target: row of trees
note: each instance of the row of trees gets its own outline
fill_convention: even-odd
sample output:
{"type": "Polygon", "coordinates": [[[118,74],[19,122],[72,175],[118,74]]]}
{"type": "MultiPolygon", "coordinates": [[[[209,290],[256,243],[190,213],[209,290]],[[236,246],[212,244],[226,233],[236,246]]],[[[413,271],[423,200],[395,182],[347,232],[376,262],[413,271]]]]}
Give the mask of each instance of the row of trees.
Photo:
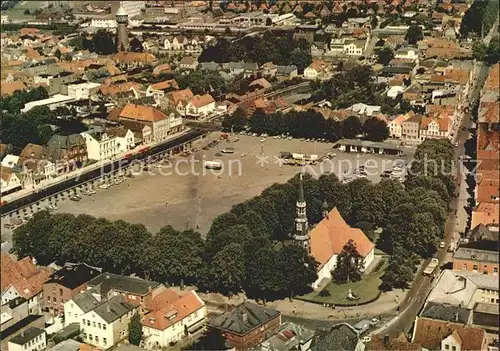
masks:
{"type": "Polygon", "coordinates": [[[400,202],[389,212],[387,224],[384,228],[379,244],[392,254],[385,274],[382,278],[385,287],[406,287],[411,280],[421,257],[429,257],[436,249],[435,245],[443,236],[445,222],[450,208],[450,204],[455,195],[456,190],[453,175],[453,168],[454,164],[453,147],[448,139],[440,139],[436,140],[426,140],[418,148],[405,183],[406,195],[402,194],[405,200],[400,202]]]}
{"type": "Polygon", "coordinates": [[[362,134],[366,140],[375,141],[382,141],[388,138],[389,134],[388,128],[385,122],[375,117],[367,118],[363,124],[357,116],[351,116],[340,122],[332,118],[325,119],[322,114],[314,110],[302,111],[298,112],[294,110],[286,113],[279,112],[267,114],[261,109],[257,109],[248,120],[244,110],[239,108],[232,115],[226,116],[222,123],[225,130],[239,131],[248,126],[256,133],[266,133],[272,135],[278,135],[285,134],[300,138],[324,138],[332,142],[336,141],[343,138],[352,139],[362,134]]]}
{"type": "Polygon", "coordinates": [[[231,42],[223,38],[219,38],[215,45],[207,47],[198,58],[199,62],[215,62],[219,63],[239,61],[255,62],[261,65],[264,63],[272,61],[275,65],[289,65],[293,64],[297,66],[300,74],[312,61],[312,57],[310,51],[310,46],[304,39],[298,40],[294,40],[291,33],[284,31],[280,32],[274,31],[273,33],[267,32],[261,37],[257,36],[245,37],[235,42],[231,42]]]}
{"type": "Polygon", "coordinates": [[[497,35],[490,40],[489,46],[480,41],[476,41],[473,45],[472,49],[474,58],[480,61],[484,61],[490,64],[494,64],[500,61],[500,37],[497,35]]]}
{"type": "Polygon", "coordinates": [[[112,33],[102,29],[99,30],[89,39],[86,34],[82,34],[79,36],[74,38],[69,42],[69,46],[73,46],[75,50],[87,50],[91,52],[95,52],[102,55],[108,55],[116,52],[116,48],[114,35],[112,33]]]}
{"type": "Polygon", "coordinates": [[[48,92],[45,87],[39,87],[35,88],[28,91],[24,90],[19,90],[15,91],[12,95],[0,98],[0,108],[2,111],[6,111],[10,113],[19,113],[26,103],[29,102],[48,98],[48,92]]]}
{"type": "Polygon", "coordinates": [[[470,8],[466,11],[461,23],[460,33],[463,38],[467,38],[470,34],[474,34],[477,36],[486,35],[490,30],[494,24],[497,18],[499,10],[499,0],[492,0],[490,1],[474,1],[470,8]]]}

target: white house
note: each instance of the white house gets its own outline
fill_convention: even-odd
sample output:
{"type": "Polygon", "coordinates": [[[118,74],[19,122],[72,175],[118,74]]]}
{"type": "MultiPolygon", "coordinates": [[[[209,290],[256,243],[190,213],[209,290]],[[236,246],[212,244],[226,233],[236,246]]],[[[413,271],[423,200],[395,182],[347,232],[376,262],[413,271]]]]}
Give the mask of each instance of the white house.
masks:
{"type": "Polygon", "coordinates": [[[97,93],[99,88],[100,88],[101,84],[97,83],[90,82],[86,82],[84,83],[76,84],[72,84],[68,85],[68,96],[75,98],[77,100],[85,99],[89,99],[91,95],[93,95],[97,93]]]}
{"type": "Polygon", "coordinates": [[[80,329],[82,333],[84,342],[98,347],[103,349],[107,349],[124,339],[128,336],[128,325],[137,307],[126,301],[123,296],[117,295],[102,303],[91,310],[81,315],[80,322],[80,329]]]}
{"type": "Polygon", "coordinates": [[[401,138],[402,134],[402,122],[403,122],[410,116],[404,115],[399,115],[391,121],[389,122],[388,126],[391,138],[401,138]]]}
{"type": "Polygon", "coordinates": [[[34,327],[30,327],[23,331],[8,341],[8,351],[36,351],[43,350],[47,347],[46,337],[46,333],[44,329],[34,327]]]}
{"type": "Polygon", "coordinates": [[[332,279],[331,271],[335,268],[338,256],[341,252],[344,246],[352,239],[359,253],[363,258],[363,270],[367,268],[372,262],[374,258],[374,252],[375,246],[360,229],[350,227],[342,217],[337,208],[333,208],[309,233],[311,254],[319,263],[317,274],[318,278],[312,285],[313,289],[317,289],[323,279],[332,279]]]}
{"type": "Polygon", "coordinates": [[[432,139],[444,138],[448,137],[451,130],[452,121],[449,117],[446,116],[442,117],[433,118],[429,117],[424,117],[421,119],[420,130],[420,136],[421,140],[432,139]]]}
{"type": "Polygon", "coordinates": [[[1,193],[4,193],[8,191],[12,191],[16,189],[20,189],[22,185],[20,177],[9,168],[1,166],[0,169],[0,185],[1,193]]]}
{"type": "Polygon", "coordinates": [[[100,294],[94,293],[90,290],[86,291],[76,295],[71,299],[64,304],[64,319],[65,327],[73,323],[77,323],[80,324],[82,316],[96,307],[101,303],[101,299],[100,294]]]}
{"type": "Polygon", "coordinates": [[[19,157],[19,156],[11,154],[7,154],[2,160],[1,162],[1,166],[4,167],[9,168],[13,168],[18,165],[19,157]]]}
{"type": "Polygon", "coordinates": [[[132,149],[134,145],[134,134],[128,129],[127,132],[121,137],[110,135],[105,132],[101,133],[93,132],[83,132],[79,134],[85,139],[87,148],[88,158],[94,160],[104,160],[112,158],[122,152],[132,149]]]}
{"type": "Polygon", "coordinates": [[[330,70],[329,67],[328,63],[322,60],[315,60],[304,71],[304,78],[307,79],[324,79],[329,77],[330,70]]]}
{"type": "Polygon", "coordinates": [[[176,296],[176,292],[170,289],[163,293],[169,297],[163,300],[168,301],[161,307],[145,315],[142,321],[144,344],[149,349],[155,348],[168,347],[170,343],[178,341],[190,335],[203,327],[205,322],[207,313],[205,304],[199,297],[195,291],[190,291],[186,294],[182,296],[176,296]]]}
{"type": "Polygon", "coordinates": [[[186,113],[187,115],[196,117],[207,116],[215,110],[215,101],[210,94],[205,94],[203,95],[197,95],[190,99],[186,107],[186,113]]]}
{"type": "Polygon", "coordinates": [[[398,95],[403,93],[404,89],[402,86],[393,86],[389,88],[387,92],[387,96],[391,98],[395,99],[398,95]]]}
{"type": "Polygon", "coordinates": [[[152,84],[148,87],[146,91],[146,95],[147,97],[152,96],[154,97],[156,103],[159,104],[161,99],[165,96],[168,91],[178,89],[178,85],[174,78],[170,80],[168,80],[152,84]]]}

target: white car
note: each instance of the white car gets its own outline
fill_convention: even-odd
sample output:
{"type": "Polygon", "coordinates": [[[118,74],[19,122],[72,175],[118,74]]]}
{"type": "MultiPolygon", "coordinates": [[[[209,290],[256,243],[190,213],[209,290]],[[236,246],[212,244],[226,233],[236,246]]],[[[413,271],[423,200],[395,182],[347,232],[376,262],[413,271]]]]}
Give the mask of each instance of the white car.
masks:
{"type": "Polygon", "coordinates": [[[98,187],[101,189],[108,189],[109,187],[109,185],[107,184],[100,184],[98,187]]]}
{"type": "Polygon", "coordinates": [[[454,144],[455,147],[458,147],[459,145],[458,141],[457,143],[456,141],[454,144]]]}
{"type": "Polygon", "coordinates": [[[445,248],[445,244],[446,245],[444,241],[441,241],[439,245],[440,250],[441,249],[445,248]]]}
{"type": "Polygon", "coordinates": [[[288,136],[288,140],[292,140],[294,138],[292,136],[288,136]]]}
{"type": "Polygon", "coordinates": [[[263,138],[261,139],[260,140],[261,144],[262,143],[266,141],[266,140],[267,139],[263,138]]]}
{"type": "Polygon", "coordinates": [[[243,153],[239,156],[244,157],[246,156],[246,153],[243,153]]]}
{"type": "Polygon", "coordinates": [[[369,335],[370,336],[365,336],[362,338],[362,342],[364,343],[368,343],[371,342],[372,337],[369,335]]]}

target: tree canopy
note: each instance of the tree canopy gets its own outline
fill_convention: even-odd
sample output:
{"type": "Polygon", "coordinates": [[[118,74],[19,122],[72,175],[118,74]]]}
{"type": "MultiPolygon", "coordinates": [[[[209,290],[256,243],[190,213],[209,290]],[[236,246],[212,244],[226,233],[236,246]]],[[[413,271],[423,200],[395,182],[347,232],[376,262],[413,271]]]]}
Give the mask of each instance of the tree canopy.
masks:
{"type": "Polygon", "coordinates": [[[424,37],[423,34],[422,28],[418,25],[410,25],[408,29],[405,38],[411,46],[412,45],[416,45],[418,41],[423,40],[424,37]]]}

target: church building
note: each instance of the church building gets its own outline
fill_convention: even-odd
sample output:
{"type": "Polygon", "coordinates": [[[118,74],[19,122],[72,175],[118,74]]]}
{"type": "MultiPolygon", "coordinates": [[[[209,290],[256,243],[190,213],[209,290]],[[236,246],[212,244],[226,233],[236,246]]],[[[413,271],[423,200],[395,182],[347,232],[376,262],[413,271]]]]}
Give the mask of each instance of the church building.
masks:
{"type": "Polygon", "coordinates": [[[300,174],[299,197],[296,205],[297,211],[295,232],[293,238],[309,251],[319,264],[317,273],[319,278],[312,285],[313,289],[317,289],[323,279],[332,279],[331,271],[335,268],[338,256],[349,240],[353,240],[359,253],[364,258],[363,267],[363,271],[373,262],[375,246],[368,238],[361,229],[353,228],[346,223],[337,208],[333,208],[330,212],[324,210],[323,219],[309,231],[307,220],[306,206],[302,181],[302,174],[300,174]]]}

